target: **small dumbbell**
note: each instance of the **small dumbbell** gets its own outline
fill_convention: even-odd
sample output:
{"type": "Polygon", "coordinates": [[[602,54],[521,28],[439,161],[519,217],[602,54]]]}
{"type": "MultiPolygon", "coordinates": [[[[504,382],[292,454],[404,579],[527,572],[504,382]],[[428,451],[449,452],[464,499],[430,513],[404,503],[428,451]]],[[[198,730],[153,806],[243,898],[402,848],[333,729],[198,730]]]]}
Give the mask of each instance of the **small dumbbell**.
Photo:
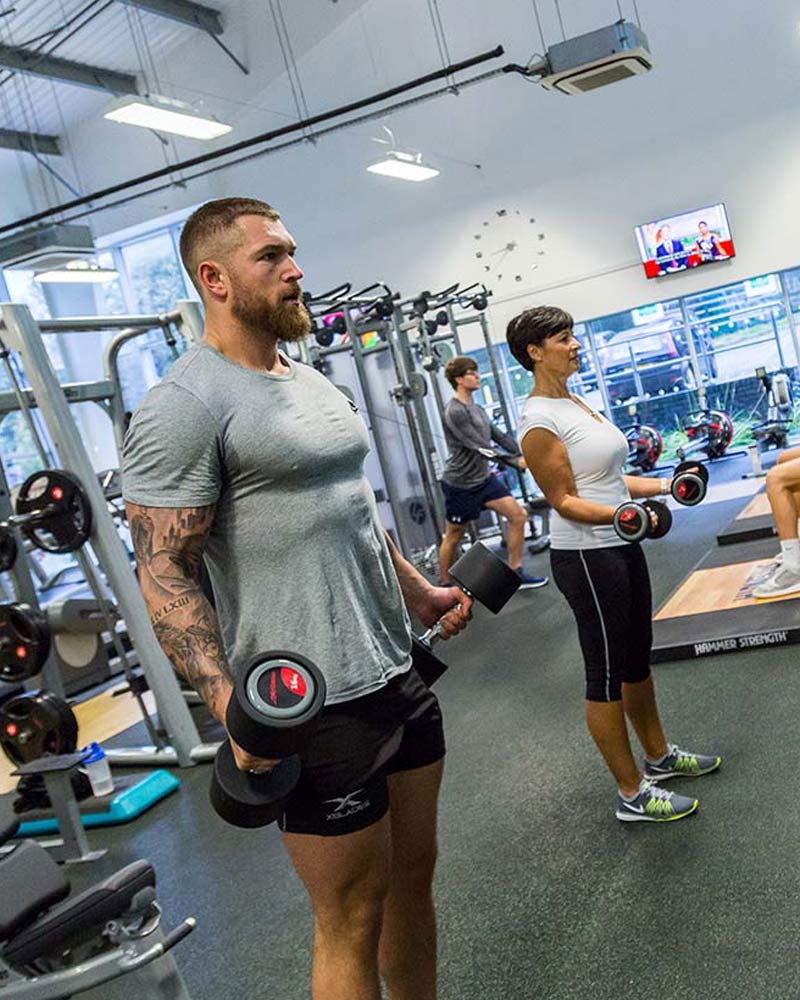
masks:
{"type": "Polygon", "coordinates": [[[667,534],[672,524],[672,516],[668,507],[659,501],[647,500],[642,503],[631,501],[621,504],[617,509],[614,515],[613,526],[618,536],[623,540],[629,542],[638,542],[645,538],[660,538],[667,534]]]}
{"type": "Polygon", "coordinates": [[[220,817],[235,826],[250,828],[265,826],[279,818],[285,800],[299,781],[302,766],[299,754],[316,728],[317,717],[325,702],[326,687],[323,675],[313,662],[300,655],[283,651],[270,651],[256,656],[237,677],[226,715],[226,726],[231,739],[249,754],[269,759],[278,758],[278,762],[271,770],[261,773],[243,771],[237,766],[230,741],[225,741],[216,753],[210,791],[211,804],[220,817]]]}
{"type": "MultiPolygon", "coordinates": [[[[521,581],[518,574],[484,545],[478,541],[452,565],[449,572],[456,586],[475,601],[481,604],[494,614],[498,613],[519,588],[521,581]]],[[[438,622],[419,637],[412,637],[412,657],[413,665],[429,688],[447,669],[446,665],[432,653],[431,646],[441,633],[441,624],[438,622]]]]}
{"type": "Polygon", "coordinates": [[[674,471],[671,486],[671,494],[676,501],[685,506],[693,506],[699,504],[706,496],[709,476],[707,468],[700,462],[685,461],[679,464],[674,471]]]}

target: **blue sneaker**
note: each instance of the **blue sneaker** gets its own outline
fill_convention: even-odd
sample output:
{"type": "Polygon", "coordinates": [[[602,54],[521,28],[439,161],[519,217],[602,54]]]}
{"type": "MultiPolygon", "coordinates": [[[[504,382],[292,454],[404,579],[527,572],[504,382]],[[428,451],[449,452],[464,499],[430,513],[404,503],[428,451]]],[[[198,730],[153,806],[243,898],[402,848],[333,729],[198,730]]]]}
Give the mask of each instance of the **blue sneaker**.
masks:
{"type": "Polygon", "coordinates": [[[519,590],[536,589],[542,587],[548,584],[549,578],[545,576],[541,577],[528,575],[523,571],[516,571],[521,581],[519,590]]]}

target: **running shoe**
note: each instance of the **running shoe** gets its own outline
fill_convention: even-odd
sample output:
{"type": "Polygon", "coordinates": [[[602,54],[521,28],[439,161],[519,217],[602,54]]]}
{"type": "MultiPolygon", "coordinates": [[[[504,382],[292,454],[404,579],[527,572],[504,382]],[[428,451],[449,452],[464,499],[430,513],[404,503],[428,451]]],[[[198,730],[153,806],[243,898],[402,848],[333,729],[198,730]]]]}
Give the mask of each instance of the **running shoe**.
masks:
{"type": "Polygon", "coordinates": [[[757,599],[765,599],[789,595],[797,593],[800,597],[800,576],[789,569],[782,563],[776,563],[773,573],[752,591],[752,596],[757,599]]]}
{"type": "Polygon", "coordinates": [[[549,578],[545,576],[541,577],[528,575],[522,571],[516,571],[521,581],[519,589],[521,590],[534,589],[542,587],[548,584],[549,578]]]}
{"type": "Polygon", "coordinates": [[[670,743],[666,757],[658,765],[645,760],[644,771],[645,777],[652,781],[661,781],[675,777],[697,777],[711,772],[719,768],[721,764],[721,757],[714,755],[706,755],[694,753],[682,749],[670,743]]]}
{"type": "Polygon", "coordinates": [[[665,822],[682,819],[696,811],[699,803],[696,799],[665,791],[645,777],[641,780],[639,794],[630,802],[618,795],[616,818],[624,822],[665,822]]]}

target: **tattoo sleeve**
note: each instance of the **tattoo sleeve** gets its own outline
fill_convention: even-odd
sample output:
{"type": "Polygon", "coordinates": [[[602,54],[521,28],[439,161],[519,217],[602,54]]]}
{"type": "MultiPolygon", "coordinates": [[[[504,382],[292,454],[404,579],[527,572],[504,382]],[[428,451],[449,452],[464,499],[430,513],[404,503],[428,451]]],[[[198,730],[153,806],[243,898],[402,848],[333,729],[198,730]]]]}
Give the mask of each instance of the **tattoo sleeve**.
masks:
{"type": "Polygon", "coordinates": [[[176,670],[200,695],[217,718],[223,722],[232,684],[230,668],[225,657],[216,613],[203,592],[198,578],[203,549],[213,521],[215,507],[181,508],[153,508],[127,503],[128,518],[139,575],[139,581],[157,639],[176,670]]]}

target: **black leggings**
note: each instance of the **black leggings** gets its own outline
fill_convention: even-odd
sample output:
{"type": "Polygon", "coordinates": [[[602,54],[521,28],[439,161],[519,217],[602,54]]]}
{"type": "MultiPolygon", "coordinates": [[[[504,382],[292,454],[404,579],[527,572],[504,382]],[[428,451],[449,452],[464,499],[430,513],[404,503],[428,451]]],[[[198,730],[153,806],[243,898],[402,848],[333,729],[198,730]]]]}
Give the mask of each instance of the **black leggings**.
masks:
{"type": "Polygon", "coordinates": [[[621,684],[644,681],[650,674],[650,655],[652,640],[651,588],[646,560],[640,545],[626,543],[615,547],[580,550],[551,550],[552,574],[557,586],[567,599],[575,616],[585,663],[587,700],[602,702],[621,700],[621,684]]]}

